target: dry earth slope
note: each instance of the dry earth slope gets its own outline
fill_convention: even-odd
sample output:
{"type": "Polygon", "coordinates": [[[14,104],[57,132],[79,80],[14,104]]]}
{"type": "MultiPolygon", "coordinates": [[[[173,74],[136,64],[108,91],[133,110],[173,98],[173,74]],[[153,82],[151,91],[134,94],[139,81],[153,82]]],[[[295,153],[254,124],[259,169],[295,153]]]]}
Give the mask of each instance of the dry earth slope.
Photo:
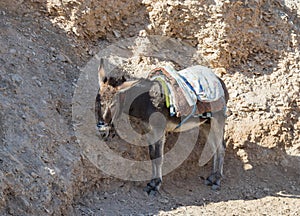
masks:
{"type": "MultiPolygon", "coordinates": [[[[93,0],[89,1],[77,0],[56,1],[52,0],[11,1],[5,0],[0,2],[0,145],[0,215],[7,215],[176,215],[299,215],[300,197],[300,72],[300,41],[299,37],[300,1],[276,0],[239,1],[203,0],[198,1],[144,0],[137,1],[125,0],[93,0]],[[105,175],[86,159],[78,145],[72,125],[72,98],[80,70],[94,54],[106,45],[112,44],[120,39],[140,35],[151,35],[155,34],[178,38],[195,47],[199,55],[208,65],[217,69],[229,88],[231,99],[228,109],[228,121],[226,135],[228,150],[225,163],[225,177],[221,191],[213,192],[203,185],[199,174],[204,177],[209,171],[209,166],[202,168],[197,167],[197,153],[193,153],[176,171],[166,176],[160,197],[154,198],[145,196],[142,192],[143,183],[134,183],[114,179],[105,175]]],[[[130,67],[137,67],[153,63],[145,57],[130,67]]],[[[131,149],[128,154],[144,152],[131,149]]]]}

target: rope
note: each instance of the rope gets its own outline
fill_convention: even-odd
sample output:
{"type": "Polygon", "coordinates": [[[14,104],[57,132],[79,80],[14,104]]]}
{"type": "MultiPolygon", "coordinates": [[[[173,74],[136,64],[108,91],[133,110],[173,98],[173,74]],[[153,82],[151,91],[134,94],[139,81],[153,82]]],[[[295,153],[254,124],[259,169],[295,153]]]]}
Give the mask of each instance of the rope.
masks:
{"type": "Polygon", "coordinates": [[[183,125],[186,121],[194,115],[197,107],[196,104],[194,104],[192,112],[178,124],[175,129],[177,129],[183,125]]]}

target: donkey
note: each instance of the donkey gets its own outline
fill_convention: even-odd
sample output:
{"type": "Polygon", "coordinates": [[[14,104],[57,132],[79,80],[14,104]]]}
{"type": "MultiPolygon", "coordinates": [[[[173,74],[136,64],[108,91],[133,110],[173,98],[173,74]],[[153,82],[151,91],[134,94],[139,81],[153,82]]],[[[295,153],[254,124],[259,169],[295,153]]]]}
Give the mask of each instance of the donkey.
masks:
{"type": "Polygon", "coordinates": [[[152,162],[152,179],[147,185],[144,190],[149,194],[157,194],[162,183],[162,169],[165,139],[167,132],[179,132],[186,131],[199,126],[206,121],[211,124],[212,139],[208,141],[209,145],[213,145],[217,148],[213,156],[213,165],[211,175],[205,180],[205,184],[210,186],[214,190],[220,189],[220,184],[223,173],[223,166],[225,151],[224,131],[226,116],[224,109],[226,106],[229,97],[227,89],[223,81],[219,78],[225,97],[225,105],[222,109],[212,112],[210,116],[205,118],[201,117],[191,117],[182,124],[182,119],[176,116],[171,116],[169,108],[166,105],[166,96],[164,93],[164,87],[161,81],[141,78],[132,81],[128,81],[123,77],[111,77],[106,74],[104,69],[103,58],[98,69],[99,89],[95,102],[95,114],[98,130],[102,139],[106,140],[109,136],[113,136],[115,130],[114,125],[123,111],[128,115],[133,118],[143,127],[145,131],[149,131],[147,138],[150,158],[152,162]],[[165,117],[163,122],[161,117],[149,119],[157,111],[165,117]]]}

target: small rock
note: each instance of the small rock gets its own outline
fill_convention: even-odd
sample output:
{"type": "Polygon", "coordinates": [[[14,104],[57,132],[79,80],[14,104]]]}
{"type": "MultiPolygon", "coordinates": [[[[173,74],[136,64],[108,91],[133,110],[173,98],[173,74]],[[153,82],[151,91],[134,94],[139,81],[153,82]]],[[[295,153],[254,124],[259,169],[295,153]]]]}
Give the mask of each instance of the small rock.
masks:
{"type": "Polygon", "coordinates": [[[144,37],[148,36],[147,35],[147,34],[146,30],[142,30],[139,32],[139,36],[144,37]]]}
{"type": "Polygon", "coordinates": [[[121,36],[120,32],[116,30],[113,30],[113,33],[116,38],[120,38],[121,36]]]}
{"type": "Polygon", "coordinates": [[[50,209],[49,211],[45,206],[44,208],[45,212],[50,213],[50,209]]]}
{"type": "Polygon", "coordinates": [[[287,167],[289,165],[289,161],[285,158],[281,158],[283,159],[280,161],[281,166],[287,167]]]}
{"type": "Polygon", "coordinates": [[[61,53],[61,55],[60,53],[57,57],[57,59],[61,61],[61,62],[72,63],[71,59],[67,56],[61,53]]]}
{"type": "Polygon", "coordinates": [[[239,96],[239,92],[237,90],[233,90],[235,91],[231,92],[231,97],[234,98],[238,97],[239,96]]]}
{"type": "Polygon", "coordinates": [[[250,170],[254,167],[252,165],[247,163],[248,164],[244,164],[244,170],[250,170]]]}
{"type": "Polygon", "coordinates": [[[169,201],[167,198],[163,198],[163,197],[159,199],[159,202],[166,204],[170,202],[169,201]]]}
{"type": "Polygon", "coordinates": [[[13,49],[13,48],[8,51],[12,54],[16,54],[17,53],[16,49],[13,49]]]}
{"type": "Polygon", "coordinates": [[[39,124],[40,127],[45,128],[46,126],[44,122],[42,120],[39,124]]]}
{"type": "Polygon", "coordinates": [[[67,62],[67,60],[65,56],[63,54],[59,54],[57,57],[58,60],[62,62],[67,62]]]}
{"type": "Polygon", "coordinates": [[[22,197],[21,199],[23,203],[27,208],[31,206],[31,205],[27,200],[26,198],[22,197]]]}
{"type": "Polygon", "coordinates": [[[23,78],[21,76],[17,74],[13,74],[11,77],[12,81],[17,84],[21,84],[23,82],[23,78]]]}
{"type": "Polygon", "coordinates": [[[45,170],[47,170],[51,176],[55,175],[56,173],[54,169],[47,167],[45,167],[45,170]]]}
{"type": "Polygon", "coordinates": [[[40,176],[34,172],[31,172],[31,176],[34,178],[36,178],[40,176]]]}
{"type": "Polygon", "coordinates": [[[41,16],[41,13],[39,12],[35,12],[34,15],[39,16],[41,16]]]}
{"type": "Polygon", "coordinates": [[[36,84],[40,87],[42,87],[42,82],[39,80],[35,80],[36,84]]]}
{"type": "Polygon", "coordinates": [[[8,212],[10,215],[14,215],[14,210],[10,208],[9,208],[8,212]]]}
{"type": "Polygon", "coordinates": [[[263,188],[264,193],[265,192],[269,192],[271,190],[268,188],[263,188]]]}
{"type": "Polygon", "coordinates": [[[88,51],[88,53],[91,57],[92,56],[95,54],[94,49],[93,51],[92,49],[88,51]]]}

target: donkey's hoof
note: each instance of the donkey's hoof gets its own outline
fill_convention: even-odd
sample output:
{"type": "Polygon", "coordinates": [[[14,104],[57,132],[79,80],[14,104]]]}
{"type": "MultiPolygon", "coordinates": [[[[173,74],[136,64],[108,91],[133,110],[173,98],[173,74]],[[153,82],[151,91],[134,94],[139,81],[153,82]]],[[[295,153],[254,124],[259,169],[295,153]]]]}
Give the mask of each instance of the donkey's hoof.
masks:
{"type": "Polygon", "coordinates": [[[160,187],[161,183],[162,182],[160,178],[154,178],[156,179],[152,179],[147,185],[144,189],[145,193],[146,191],[148,195],[153,195],[157,194],[158,191],[160,187]]]}
{"type": "Polygon", "coordinates": [[[151,197],[155,197],[160,193],[156,190],[152,190],[147,194],[151,197]]]}
{"type": "Polygon", "coordinates": [[[220,190],[221,180],[221,175],[218,173],[214,173],[211,175],[207,178],[206,178],[204,183],[206,184],[204,185],[211,186],[212,190],[216,191],[219,190],[220,190]]]}
{"type": "Polygon", "coordinates": [[[219,189],[221,188],[220,185],[216,184],[212,184],[214,185],[211,185],[211,189],[215,191],[221,190],[219,189]]]}
{"type": "Polygon", "coordinates": [[[147,195],[151,196],[155,196],[159,193],[158,192],[157,188],[149,186],[148,184],[143,190],[143,191],[147,193],[147,195]]]}
{"type": "Polygon", "coordinates": [[[149,194],[153,189],[154,188],[148,185],[142,190],[145,192],[147,192],[148,196],[149,194]]]}
{"type": "Polygon", "coordinates": [[[213,186],[213,182],[208,179],[206,179],[204,183],[205,185],[209,186],[213,186]]]}
{"type": "Polygon", "coordinates": [[[220,190],[220,184],[216,181],[217,182],[213,182],[209,179],[206,179],[204,183],[206,184],[204,185],[211,186],[211,189],[215,191],[220,190]]]}

